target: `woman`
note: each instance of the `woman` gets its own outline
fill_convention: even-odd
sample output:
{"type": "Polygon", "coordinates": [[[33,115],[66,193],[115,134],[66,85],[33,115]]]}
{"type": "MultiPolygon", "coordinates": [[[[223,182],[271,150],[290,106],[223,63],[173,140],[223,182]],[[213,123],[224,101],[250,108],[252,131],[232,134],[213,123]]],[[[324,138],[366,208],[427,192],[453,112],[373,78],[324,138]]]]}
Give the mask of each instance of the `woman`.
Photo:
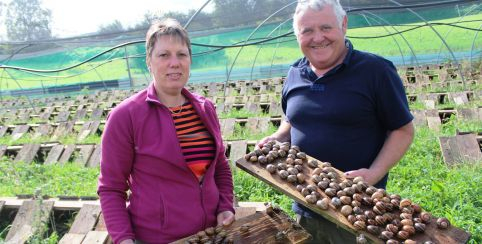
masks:
{"type": "Polygon", "coordinates": [[[108,231],[115,243],[168,243],[193,234],[208,227],[219,225],[230,225],[234,220],[232,175],[224,151],[219,124],[214,105],[203,97],[191,93],[184,88],[189,78],[191,59],[191,45],[187,33],[176,20],[168,19],[152,24],[146,35],[146,62],[154,80],[147,88],[122,102],[109,115],[102,138],[102,155],[98,191],[102,210],[108,231]],[[130,195],[125,194],[130,189],[130,195]]]}

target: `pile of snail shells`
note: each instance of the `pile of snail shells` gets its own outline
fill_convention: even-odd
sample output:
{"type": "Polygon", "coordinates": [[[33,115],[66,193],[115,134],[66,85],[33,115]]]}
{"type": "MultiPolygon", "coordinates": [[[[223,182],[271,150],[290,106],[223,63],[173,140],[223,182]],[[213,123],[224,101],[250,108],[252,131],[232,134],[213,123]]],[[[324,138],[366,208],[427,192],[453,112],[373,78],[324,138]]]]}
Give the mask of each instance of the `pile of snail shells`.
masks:
{"type": "Polygon", "coordinates": [[[187,243],[192,244],[230,244],[234,243],[233,238],[227,234],[227,233],[222,226],[219,226],[215,227],[209,227],[202,231],[200,231],[195,235],[187,240],[187,243]]]}
{"type": "MultiPolygon", "coordinates": [[[[423,233],[432,218],[431,214],[422,210],[420,206],[413,203],[408,199],[402,199],[398,194],[388,194],[385,189],[379,189],[366,183],[361,176],[350,179],[341,179],[336,169],[326,162],[320,162],[314,159],[308,159],[306,153],[300,151],[299,147],[285,143],[277,144],[273,141],[267,143],[260,149],[246,155],[245,159],[253,163],[258,162],[266,167],[267,171],[273,174],[278,174],[280,178],[294,184],[307,203],[312,204],[323,210],[331,208],[340,212],[357,230],[366,231],[390,243],[397,243],[399,239],[410,244],[410,237],[418,233],[423,233]],[[313,169],[311,175],[307,178],[303,173],[303,164],[313,169]],[[286,157],[285,162],[273,164],[274,159],[286,157]],[[395,211],[400,212],[395,215],[395,211]]],[[[437,227],[441,229],[449,228],[450,222],[445,218],[438,218],[437,227]]]]}

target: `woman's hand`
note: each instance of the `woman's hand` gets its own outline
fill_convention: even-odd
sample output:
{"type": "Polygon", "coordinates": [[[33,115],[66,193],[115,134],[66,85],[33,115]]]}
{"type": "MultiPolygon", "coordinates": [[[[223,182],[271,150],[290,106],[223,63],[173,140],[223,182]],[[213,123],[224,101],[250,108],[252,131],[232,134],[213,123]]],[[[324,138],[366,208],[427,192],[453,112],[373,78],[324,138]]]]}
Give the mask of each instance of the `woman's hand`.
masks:
{"type": "Polygon", "coordinates": [[[230,211],[226,211],[219,213],[217,216],[217,223],[218,227],[220,225],[227,226],[234,222],[235,218],[233,213],[230,211]]]}

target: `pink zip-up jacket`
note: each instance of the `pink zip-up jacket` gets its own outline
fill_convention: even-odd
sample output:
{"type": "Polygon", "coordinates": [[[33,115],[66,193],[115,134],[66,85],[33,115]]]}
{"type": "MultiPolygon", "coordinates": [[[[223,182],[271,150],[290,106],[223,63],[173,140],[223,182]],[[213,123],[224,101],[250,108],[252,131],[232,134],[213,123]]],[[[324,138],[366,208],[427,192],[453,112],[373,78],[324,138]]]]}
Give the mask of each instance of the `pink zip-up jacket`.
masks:
{"type": "Polygon", "coordinates": [[[190,101],[208,130],[214,138],[216,149],[215,158],[207,170],[201,185],[186,163],[178,141],[170,110],[159,102],[152,82],[148,87],[119,104],[109,114],[102,138],[101,170],[98,183],[98,192],[103,213],[108,232],[116,244],[126,239],[135,239],[150,243],[168,243],[193,234],[206,228],[217,224],[217,214],[226,211],[233,211],[233,186],[232,175],[225,154],[225,149],[222,142],[219,122],[212,102],[185,89],[181,91],[190,101]],[[128,201],[126,192],[129,188],[131,192],[128,201]]]}

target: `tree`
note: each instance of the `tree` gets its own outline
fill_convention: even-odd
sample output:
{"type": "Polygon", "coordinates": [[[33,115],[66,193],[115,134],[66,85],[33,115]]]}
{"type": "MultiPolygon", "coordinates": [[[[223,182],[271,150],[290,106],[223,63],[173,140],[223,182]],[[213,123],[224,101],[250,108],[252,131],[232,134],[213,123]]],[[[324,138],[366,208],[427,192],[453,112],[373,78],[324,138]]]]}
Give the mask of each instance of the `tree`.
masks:
{"type": "Polygon", "coordinates": [[[8,5],[5,23],[9,40],[16,41],[27,41],[49,39],[52,37],[50,22],[51,20],[51,10],[41,8],[41,0],[13,0],[8,5]]]}
{"type": "Polygon", "coordinates": [[[99,28],[98,33],[111,33],[120,32],[124,31],[124,29],[121,22],[118,20],[116,20],[111,23],[106,25],[101,25],[99,28]]]}

